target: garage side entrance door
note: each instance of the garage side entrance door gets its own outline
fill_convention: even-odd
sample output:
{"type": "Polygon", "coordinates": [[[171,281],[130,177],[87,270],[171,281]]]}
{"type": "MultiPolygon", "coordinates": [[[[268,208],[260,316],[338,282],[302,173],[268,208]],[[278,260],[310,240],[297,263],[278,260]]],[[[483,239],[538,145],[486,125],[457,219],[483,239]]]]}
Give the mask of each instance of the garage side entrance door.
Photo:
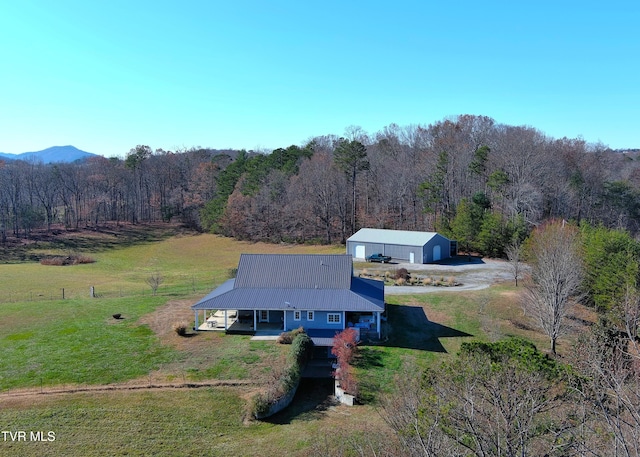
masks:
{"type": "Polygon", "coordinates": [[[435,262],[441,260],[441,246],[439,245],[435,245],[433,248],[433,261],[435,262]]]}
{"type": "Polygon", "coordinates": [[[356,245],[355,250],[355,258],[359,258],[364,259],[365,257],[365,246],[363,245],[356,245]]]}

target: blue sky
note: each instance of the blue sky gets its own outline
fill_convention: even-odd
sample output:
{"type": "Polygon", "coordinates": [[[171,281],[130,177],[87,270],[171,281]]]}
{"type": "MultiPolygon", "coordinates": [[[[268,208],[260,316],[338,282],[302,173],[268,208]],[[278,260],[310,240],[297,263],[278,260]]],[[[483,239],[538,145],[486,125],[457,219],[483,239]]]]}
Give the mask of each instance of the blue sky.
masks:
{"type": "Polygon", "coordinates": [[[343,134],[347,126],[358,125],[371,134],[392,123],[427,125],[457,114],[487,115],[502,124],[531,126],[554,138],[582,136],[588,142],[601,142],[613,148],[640,147],[640,1],[601,2],[564,0],[527,2],[507,1],[322,1],[127,1],[19,0],[0,3],[0,152],[17,153],[70,144],[104,156],[123,156],[139,143],[167,150],[194,147],[268,149],[303,143],[314,135],[343,134]]]}

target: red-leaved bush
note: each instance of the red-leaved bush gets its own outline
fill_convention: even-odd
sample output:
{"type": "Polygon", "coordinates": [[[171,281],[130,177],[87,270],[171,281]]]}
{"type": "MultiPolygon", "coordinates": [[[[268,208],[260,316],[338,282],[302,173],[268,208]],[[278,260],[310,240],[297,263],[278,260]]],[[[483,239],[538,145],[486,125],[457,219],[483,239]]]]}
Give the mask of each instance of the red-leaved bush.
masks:
{"type": "Polygon", "coordinates": [[[334,336],[334,343],[331,350],[332,354],[336,356],[338,367],[334,373],[335,379],[339,381],[341,388],[346,392],[355,396],[358,390],[357,382],[355,378],[355,370],[351,364],[356,354],[357,348],[357,331],[352,328],[348,328],[334,336]]]}

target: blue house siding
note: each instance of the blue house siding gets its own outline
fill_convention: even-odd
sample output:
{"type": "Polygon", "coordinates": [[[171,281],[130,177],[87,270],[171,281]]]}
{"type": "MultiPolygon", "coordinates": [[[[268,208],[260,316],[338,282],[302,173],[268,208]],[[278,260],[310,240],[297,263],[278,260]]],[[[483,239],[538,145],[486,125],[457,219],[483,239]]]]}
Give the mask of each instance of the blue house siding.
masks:
{"type": "Polygon", "coordinates": [[[339,331],[345,329],[345,313],[341,311],[313,311],[313,320],[308,320],[308,310],[301,310],[301,320],[294,320],[294,315],[295,311],[286,311],[286,329],[287,331],[295,329],[301,326],[306,329],[337,330],[339,331]],[[340,323],[332,323],[328,322],[328,314],[339,315],[340,317],[340,323]]]}

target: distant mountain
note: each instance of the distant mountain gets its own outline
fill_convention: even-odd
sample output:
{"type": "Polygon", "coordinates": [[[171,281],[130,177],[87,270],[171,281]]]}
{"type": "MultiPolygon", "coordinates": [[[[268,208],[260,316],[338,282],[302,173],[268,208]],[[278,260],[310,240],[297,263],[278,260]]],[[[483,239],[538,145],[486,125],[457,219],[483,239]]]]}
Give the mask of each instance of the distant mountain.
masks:
{"type": "Polygon", "coordinates": [[[55,146],[39,151],[16,154],[0,153],[0,158],[7,160],[19,160],[41,162],[46,164],[53,163],[67,163],[74,162],[78,160],[85,160],[91,157],[96,157],[98,155],[84,151],[70,145],[66,146],[55,146]]]}

